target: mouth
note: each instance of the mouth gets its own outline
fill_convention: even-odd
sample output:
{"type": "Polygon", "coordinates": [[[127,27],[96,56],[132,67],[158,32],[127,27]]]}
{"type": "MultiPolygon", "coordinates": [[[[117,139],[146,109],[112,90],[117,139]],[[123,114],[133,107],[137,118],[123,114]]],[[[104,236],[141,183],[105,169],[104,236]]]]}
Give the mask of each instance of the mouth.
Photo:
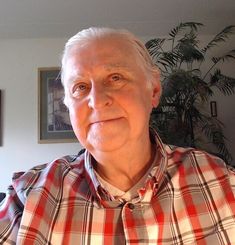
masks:
{"type": "Polygon", "coordinates": [[[91,123],[89,124],[91,125],[98,124],[102,124],[114,122],[122,119],[122,117],[118,117],[118,118],[104,119],[105,120],[101,119],[103,120],[98,120],[91,123]]]}

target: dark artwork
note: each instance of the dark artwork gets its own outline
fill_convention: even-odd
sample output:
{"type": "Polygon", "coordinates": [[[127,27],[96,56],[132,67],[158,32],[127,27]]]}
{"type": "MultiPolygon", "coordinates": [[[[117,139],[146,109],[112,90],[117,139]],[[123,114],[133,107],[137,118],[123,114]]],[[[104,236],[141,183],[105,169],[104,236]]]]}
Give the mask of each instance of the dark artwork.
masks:
{"type": "Polygon", "coordinates": [[[48,83],[47,87],[48,93],[48,113],[47,118],[48,126],[47,128],[48,132],[60,132],[65,131],[72,130],[72,127],[69,118],[68,110],[67,109],[63,102],[64,93],[62,85],[60,79],[55,80],[53,79],[48,79],[48,83]]]}

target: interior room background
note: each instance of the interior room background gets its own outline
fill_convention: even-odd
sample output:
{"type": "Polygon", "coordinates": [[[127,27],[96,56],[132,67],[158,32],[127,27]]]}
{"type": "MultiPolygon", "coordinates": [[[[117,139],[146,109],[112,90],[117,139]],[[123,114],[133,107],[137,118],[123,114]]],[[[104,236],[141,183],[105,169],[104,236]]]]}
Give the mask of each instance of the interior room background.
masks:
{"type": "MultiPolygon", "coordinates": [[[[38,144],[38,82],[37,71],[38,67],[51,67],[60,65],[60,57],[66,38],[55,39],[10,39],[0,40],[0,70],[1,78],[0,85],[3,92],[3,108],[2,112],[3,120],[3,126],[2,130],[3,136],[2,145],[0,148],[0,191],[4,191],[10,182],[12,173],[18,171],[24,171],[36,165],[50,161],[57,157],[69,154],[76,154],[81,147],[78,143],[38,144]]],[[[214,100],[217,100],[218,117],[225,125],[225,134],[228,140],[228,147],[235,160],[235,96],[233,95],[228,97],[222,96],[221,97],[215,96],[214,100]]],[[[224,69],[227,75],[235,76],[235,62],[231,63],[225,65],[224,69]]],[[[228,49],[233,47],[235,38],[225,45],[228,49]]],[[[206,35],[201,38],[206,41],[212,37],[206,35]]],[[[141,37],[145,41],[151,37],[141,37]]]]}

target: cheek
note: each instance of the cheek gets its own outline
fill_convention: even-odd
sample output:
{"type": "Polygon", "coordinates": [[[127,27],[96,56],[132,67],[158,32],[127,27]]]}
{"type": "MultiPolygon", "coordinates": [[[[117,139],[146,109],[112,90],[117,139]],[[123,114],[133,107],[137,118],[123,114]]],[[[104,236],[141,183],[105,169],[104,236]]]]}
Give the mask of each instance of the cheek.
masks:
{"type": "Polygon", "coordinates": [[[123,104],[122,106],[126,112],[128,116],[130,124],[135,128],[141,128],[144,126],[149,124],[149,120],[150,114],[152,110],[152,103],[151,99],[150,94],[146,93],[144,95],[140,93],[134,93],[136,94],[131,93],[132,95],[131,97],[129,93],[125,100],[123,98],[123,104]]]}
{"type": "Polygon", "coordinates": [[[139,106],[139,110],[144,114],[150,114],[152,109],[152,101],[151,94],[149,90],[145,91],[139,93],[134,96],[136,97],[133,97],[135,101],[133,102],[136,106],[136,110],[137,108],[137,111],[139,106]]]}
{"type": "Polygon", "coordinates": [[[75,103],[71,103],[73,104],[70,104],[69,109],[70,120],[72,125],[75,132],[76,133],[77,133],[85,129],[86,121],[87,115],[86,117],[86,112],[83,107],[79,104],[75,103]]]}

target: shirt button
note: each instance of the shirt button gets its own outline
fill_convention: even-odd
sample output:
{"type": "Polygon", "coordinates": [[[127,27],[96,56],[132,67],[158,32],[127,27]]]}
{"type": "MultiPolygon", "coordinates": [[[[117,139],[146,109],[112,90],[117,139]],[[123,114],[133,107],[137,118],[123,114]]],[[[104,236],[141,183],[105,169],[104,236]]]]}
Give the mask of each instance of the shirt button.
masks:
{"type": "Polygon", "coordinates": [[[128,203],[128,208],[132,210],[135,208],[135,205],[131,203],[128,203]]]}

